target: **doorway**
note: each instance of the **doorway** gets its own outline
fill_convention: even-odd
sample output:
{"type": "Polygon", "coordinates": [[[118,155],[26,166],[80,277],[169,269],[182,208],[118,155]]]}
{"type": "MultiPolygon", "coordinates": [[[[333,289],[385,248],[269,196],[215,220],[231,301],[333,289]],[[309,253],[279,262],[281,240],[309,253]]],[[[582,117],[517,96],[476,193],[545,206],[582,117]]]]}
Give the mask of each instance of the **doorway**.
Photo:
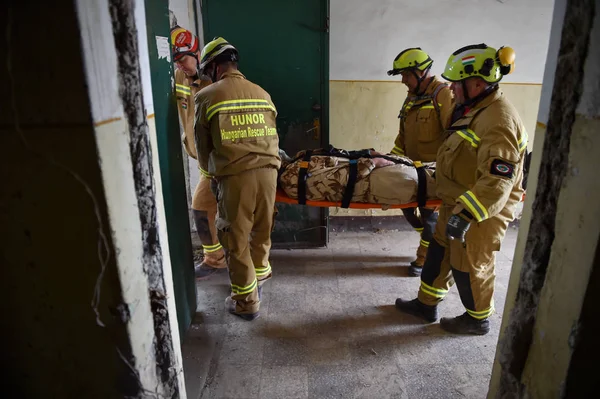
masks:
{"type": "MultiPolygon", "coordinates": [[[[240,69],[248,79],[264,88],[271,96],[278,111],[277,126],[281,148],[292,157],[300,150],[324,147],[329,144],[329,110],[328,91],[329,73],[329,55],[328,0],[307,0],[300,2],[284,2],[276,0],[259,0],[248,2],[229,0],[204,0],[201,5],[205,42],[221,35],[240,50],[240,69]]],[[[301,248],[327,246],[328,209],[296,205],[277,204],[278,213],[272,238],[274,247],[301,248]]]]}

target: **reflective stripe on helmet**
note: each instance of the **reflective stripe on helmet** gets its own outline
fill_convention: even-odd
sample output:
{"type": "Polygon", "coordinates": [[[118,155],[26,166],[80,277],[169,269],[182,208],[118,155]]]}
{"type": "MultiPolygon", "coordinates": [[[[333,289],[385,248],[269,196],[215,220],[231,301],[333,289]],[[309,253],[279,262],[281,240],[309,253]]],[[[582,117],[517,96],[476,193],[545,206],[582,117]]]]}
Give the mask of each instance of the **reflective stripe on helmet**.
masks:
{"type": "Polygon", "coordinates": [[[463,47],[454,52],[449,58],[441,77],[452,82],[459,82],[472,77],[478,77],[491,84],[499,83],[503,76],[514,71],[514,61],[515,57],[514,50],[509,47],[503,47],[499,50],[490,47],[483,43],[463,47]]]}
{"type": "Polygon", "coordinates": [[[396,75],[406,70],[419,69],[417,70],[424,71],[432,66],[433,61],[429,55],[417,46],[416,48],[409,48],[404,50],[395,57],[393,64],[393,70],[388,71],[388,75],[396,75]]]}
{"type": "Polygon", "coordinates": [[[203,49],[201,53],[200,69],[202,70],[209,64],[218,56],[227,50],[231,50],[237,53],[237,49],[223,38],[219,37],[208,43],[203,49]]]}
{"type": "Polygon", "coordinates": [[[174,62],[178,61],[186,55],[195,55],[199,48],[199,42],[196,36],[189,31],[183,28],[177,26],[172,29],[170,35],[170,39],[172,47],[173,57],[174,62]]]}

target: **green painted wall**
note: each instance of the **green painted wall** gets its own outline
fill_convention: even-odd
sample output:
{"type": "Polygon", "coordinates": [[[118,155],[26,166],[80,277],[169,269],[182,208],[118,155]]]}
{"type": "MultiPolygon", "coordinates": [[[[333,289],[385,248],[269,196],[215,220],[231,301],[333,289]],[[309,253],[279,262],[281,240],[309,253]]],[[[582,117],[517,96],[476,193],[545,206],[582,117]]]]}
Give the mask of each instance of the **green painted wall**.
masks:
{"type": "Polygon", "coordinates": [[[155,114],[159,157],[167,225],[176,304],[180,335],[184,336],[196,311],[196,291],[191,240],[186,192],[183,158],[180,140],[178,115],[172,85],[174,75],[172,63],[165,58],[159,58],[156,42],[156,36],[169,38],[169,23],[168,0],[145,1],[153,99],[155,114]]]}
{"type": "MultiPolygon", "coordinates": [[[[238,1],[232,0],[204,0],[202,4],[205,42],[221,35],[240,50],[240,69],[248,79],[258,84],[270,93],[278,111],[277,125],[280,138],[280,147],[293,156],[299,150],[326,146],[329,142],[328,95],[329,86],[328,69],[329,61],[328,0],[285,1],[275,0],[238,1]],[[314,129],[318,121],[321,129],[314,129]]],[[[274,245],[292,247],[325,246],[327,239],[327,209],[279,204],[273,239],[274,245]]]]}

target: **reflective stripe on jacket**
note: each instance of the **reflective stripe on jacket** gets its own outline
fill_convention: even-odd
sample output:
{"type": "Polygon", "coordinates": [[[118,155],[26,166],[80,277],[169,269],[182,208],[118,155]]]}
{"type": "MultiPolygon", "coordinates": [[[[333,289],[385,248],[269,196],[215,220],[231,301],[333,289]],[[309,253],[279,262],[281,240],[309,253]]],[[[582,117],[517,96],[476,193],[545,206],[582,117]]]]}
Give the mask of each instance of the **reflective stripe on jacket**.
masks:
{"type": "Polygon", "coordinates": [[[182,70],[175,69],[175,93],[177,100],[177,106],[182,130],[183,130],[181,138],[186,153],[191,157],[196,159],[197,155],[194,143],[194,119],[195,115],[194,108],[194,95],[203,88],[211,84],[212,82],[198,79],[196,80],[187,76],[182,70]]]}
{"type": "Polygon", "coordinates": [[[443,82],[434,76],[424,94],[418,97],[410,93],[407,97],[400,112],[399,132],[391,152],[396,155],[406,156],[416,161],[429,162],[435,162],[438,149],[446,137],[445,130],[449,124],[452,108],[452,96],[449,87],[443,82]]]}
{"type": "Polygon", "coordinates": [[[276,110],[268,93],[259,86],[249,81],[238,71],[229,71],[218,81],[198,92],[195,99],[196,109],[196,117],[195,134],[200,168],[215,176],[233,175],[252,169],[271,166],[277,168],[282,164],[279,155],[279,141],[276,125],[276,110]]]}
{"type": "Polygon", "coordinates": [[[523,193],[522,185],[523,169],[528,137],[522,122],[516,110],[499,89],[496,89],[451,125],[448,132],[450,135],[438,151],[436,174],[437,194],[448,206],[460,203],[469,211],[477,222],[500,215],[512,221],[515,208],[523,193]]]}

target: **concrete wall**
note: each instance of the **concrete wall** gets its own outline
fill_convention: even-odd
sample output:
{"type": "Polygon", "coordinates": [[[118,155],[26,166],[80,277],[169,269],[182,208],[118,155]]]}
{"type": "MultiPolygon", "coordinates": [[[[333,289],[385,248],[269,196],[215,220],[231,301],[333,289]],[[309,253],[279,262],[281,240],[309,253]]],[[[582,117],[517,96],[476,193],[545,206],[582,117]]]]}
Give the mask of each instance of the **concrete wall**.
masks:
{"type": "Polygon", "coordinates": [[[551,25],[551,29],[548,47],[548,51],[545,64],[544,77],[539,105],[538,117],[537,121],[541,124],[539,127],[544,128],[548,121],[550,105],[554,86],[554,80],[555,72],[558,60],[558,54],[560,43],[564,17],[566,6],[566,0],[555,0],[551,25]]]}
{"type": "Polygon", "coordinates": [[[117,307],[122,301],[115,258],[111,256],[108,262],[104,259],[107,250],[114,254],[101,173],[82,64],[78,24],[73,2],[56,2],[27,7],[13,3],[0,6],[1,25],[8,28],[10,39],[1,41],[2,65],[10,57],[11,77],[4,66],[0,71],[0,96],[6,106],[0,107],[0,174],[3,188],[0,192],[1,284],[3,296],[0,306],[1,314],[4,394],[8,397],[60,397],[121,398],[124,393],[135,394],[137,382],[128,373],[127,366],[118,359],[117,347],[127,357],[132,351],[117,307]],[[95,284],[104,264],[106,271],[100,289],[99,316],[107,328],[99,327],[91,302],[95,295],[95,284]],[[60,58],[54,46],[39,46],[36,55],[44,64],[32,60],[30,46],[41,38],[49,43],[60,43],[60,58]],[[107,237],[107,241],[100,240],[99,229],[107,237]]]}
{"type": "Polygon", "coordinates": [[[331,80],[390,80],[386,73],[396,55],[405,48],[418,46],[429,53],[434,60],[433,73],[440,74],[450,54],[464,45],[484,42],[493,47],[509,45],[515,49],[517,56],[516,74],[506,77],[506,82],[527,83],[541,83],[548,44],[553,0],[508,1],[486,0],[429,0],[417,1],[375,0],[367,2],[356,0],[331,0],[331,80]]]}
{"type": "MultiPolygon", "coordinates": [[[[184,398],[177,327],[170,277],[169,255],[158,174],[156,205],[157,229],[165,261],[165,272],[161,276],[167,288],[165,303],[166,335],[172,337],[172,372],[180,374],[167,384],[157,374],[156,344],[163,341],[156,335],[151,307],[147,269],[143,263],[142,232],[130,152],[130,126],[124,115],[124,104],[119,92],[120,85],[111,12],[131,4],[117,1],[63,2],[35,4],[9,2],[0,6],[0,22],[9,32],[0,45],[0,53],[7,56],[9,69],[0,69],[0,96],[10,105],[0,107],[0,172],[3,188],[0,192],[0,238],[2,242],[2,313],[3,393],[11,397],[109,398],[138,397],[176,392],[184,398]],[[32,60],[31,43],[43,43],[36,48],[36,58],[32,60]]],[[[146,41],[143,2],[136,2],[136,9],[127,9],[127,25],[123,29],[138,27],[138,37],[131,28],[129,39],[146,41]]],[[[138,87],[149,87],[148,48],[143,45],[128,59],[132,62],[145,57],[137,83],[138,87]]],[[[138,107],[143,111],[152,113],[152,98],[145,91],[138,107]]],[[[150,121],[147,135],[155,135],[150,121]]],[[[157,159],[153,158],[154,170],[158,171],[157,159]]]]}
{"type": "Polygon", "coordinates": [[[330,62],[332,129],[331,137],[333,143],[344,141],[361,146],[367,142],[366,137],[376,134],[375,144],[389,147],[397,132],[397,114],[407,92],[397,77],[388,77],[386,73],[391,67],[394,57],[405,48],[418,46],[428,52],[434,60],[432,72],[438,75],[442,72],[449,55],[461,46],[484,42],[493,47],[508,45],[515,49],[517,56],[515,72],[503,78],[504,90],[517,107],[530,131],[534,131],[549,37],[553,0],[534,0],[519,2],[460,0],[401,2],[390,0],[377,0],[370,2],[355,0],[331,0],[331,38],[330,62]],[[358,117],[364,122],[357,126],[348,121],[358,117]],[[354,102],[357,97],[362,97],[359,109],[354,102]]]}
{"type": "MultiPolygon", "coordinates": [[[[428,52],[434,60],[432,71],[438,75],[442,72],[448,56],[457,49],[465,45],[484,42],[493,47],[507,45],[514,48],[517,55],[515,72],[503,79],[502,89],[517,108],[528,130],[535,132],[546,53],[548,46],[553,0],[540,0],[501,2],[493,0],[458,0],[407,2],[388,0],[376,0],[369,2],[357,0],[331,0],[330,38],[331,42],[330,59],[330,135],[332,144],[349,149],[372,147],[386,152],[390,151],[398,130],[398,113],[406,95],[406,89],[398,77],[388,77],[386,73],[396,55],[405,48],[418,46],[428,52]]],[[[387,215],[402,214],[398,211],[350,211],[331,208],[330,215],[387,215]]],[[[531,139],[530,151],[534,145],[531,139]]]]}
{"type": "MultiPolygon", "coordinates": [[[[553,243],[544,285],[540,295],[533,338],[522,380],[531,396],[547,397],[564,389],[573,351],[577,347],[581,328],[588,328],[580,317],[600,241],[600,189],[595,175],[600,168],[600,137],[597,133],[600,129],[600,45],[600,1],[594,0],[581,3],[571,21],[575,20],[586,28],[580,30],[565,22],[563,33],[563,42],[580,43],[589,40],[586,53],[580,61],[585,60],[583,72],[567,71],[581,78],[580,87],[576,87],[576,81],[562,73],[558,78],[563,83],[560,91],[564,93],[569,84],[574,84],[570,89],[573,93],[582,90],[575,113],[575,118],[569,131],[570,141],[567,172],[563,181],[556,214],[555,229],[557,234],[553,243]],[[589,17],[590,3],[595,3],[595,18],[589,17]]],[[[549,110],[556,111],[556,95],[549,110]]],[[[573,48],[563,44],[563,54],[573,48]]],[[[590,381],[585,381],[588,386],[598,385],[590,381]]],[[[554,130],[558,126],[548,126],[554,130]]],[[[571,13],[575,7],[571,4],[571,13]]]]}
{"type": "MultiPolygon", "coordinates": [[[[499,339],[504,339],[504,332],[509,320],[509,316],[515,302],[523,263],[523,258],[532,215],[532,207],[536,192],[538,176],[540,170],[541,158],[549,113],[559,49],[567,0],[555,0],[549,43],[537,119],[535,134],[528,193],[523,209],[519,232],[506,300],[504,315],[499,339]]],[[[494,377],[491,383],[490,389],[493,393],[498,389],[500,365],[497,361],[494,366],[494,377]]]]}
{"type": "MultiPolygon", "coordinates": [[[[552,31],[539,118],[541,122],[537,129],[530,184],[536,189],[528,194],[518,239],[497,354],[488,397],[585,397],[594,395],[598,385],[592,372],[571,379],[580,382],[575,386],[568,387],[569,370],[573,365],[572,353],[580,345],[581,331],[589,331],[591,321],[581,317],[585,301],[596,293],[587,292],[597,283],[589,279],[597,270],[600,228],[597,222],[600,218],[600,193],[595,175],[599,167],[600,141],[598,136],[600,101],[600,40],[599,0],[576,2],[557,0],[554,12],[552,31]]],[[[591,352],[580,356],[580,366],[592,364],[595,358],[591,352]]]]}
{"type": "Polygon", "coordinates": [[[508,45],[515,49],[517,56],[515,72],[503,79],[503,89],[516,106],[530,131],[534,131],[548,45],[553,4],[553,0],[532,0],[524,2],[512,2],[461,0],[402,2],[387,0],[364,2],[357,0],[331,0],[330,38],[331,120],[331,137],[333,143],[344,141],[363,146],[371,135],[376,134],[375,144],[387,148],[392,143],[398,128],[397,114],[407,92],[398,77],[388,77],[386,73],[391,67],[394,57],[405,48],[418,46],[428,52],[434,60],[432,72],[438,75],[442,72],[448,56],[462,45],[484,42],[493,47],[508,45]],[[356,126],[352,118],[363,120],[356,126]],[[361,104],[354,103],[360,97],[361,104]]]}
{"type": "Polygon", "coordinates": [[[144,388],[164,384],[165,394],[176,392],[185,397],[180,346],[163,196],[159,163],[150,71],[148,46],[160,46],[157,39],[148,44],[144,3],[112,2],[105,0],[97,1],[93,7],[83,0],[78,5],[78,13],[82,34],[86,78],[89,88],[89,100],[92,106],[92,115],[98,147],[98,158],[101,165],[113,239],[117,248],[115,255],[125,303],[129,308],[128,332],[132,340],[132,361],[138,372],[144,388]],[[150,297],[154,301],[161,300],[162,316],[157,317],[151,305],[150,297]],[[164,380],[164,369],[169,369],[169,381],[164,380]],[[161,364],[165,353],[169,364],[161,364]],[[157,383],[157,371],[163,380],[157,383]]]}
{"type": "Polygon", "coordinates": [[[196,30],[195,17],[194,13],[193,4],[194,0],[169,0],[169,10],[173,12],[177,20],[178,25],[193,32],[193,33],[197,34],[196,30]]]}

